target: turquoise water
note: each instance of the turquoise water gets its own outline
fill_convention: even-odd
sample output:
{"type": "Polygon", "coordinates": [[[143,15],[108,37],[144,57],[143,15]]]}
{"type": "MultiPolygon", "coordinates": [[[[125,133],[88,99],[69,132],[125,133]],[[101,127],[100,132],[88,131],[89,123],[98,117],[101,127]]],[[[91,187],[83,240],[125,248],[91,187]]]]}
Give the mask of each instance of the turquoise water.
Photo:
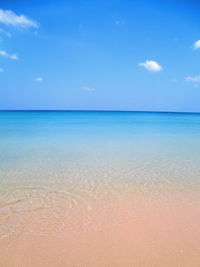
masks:
{"type": "Polygon", "coordinates": [[[76,179],[88,180],[92,179],[123,180],[128,180],[136,183],[144,181],[152,185],[158,182],[167,182],[188,186],[199,186],[200,160],[200,115],[196,114],[121,112],[81,112],[77,111],[61,112],[34,112],[0,112],[0,175],[1,183],[5,185],[15,183],[63,183],[76,179]]]}

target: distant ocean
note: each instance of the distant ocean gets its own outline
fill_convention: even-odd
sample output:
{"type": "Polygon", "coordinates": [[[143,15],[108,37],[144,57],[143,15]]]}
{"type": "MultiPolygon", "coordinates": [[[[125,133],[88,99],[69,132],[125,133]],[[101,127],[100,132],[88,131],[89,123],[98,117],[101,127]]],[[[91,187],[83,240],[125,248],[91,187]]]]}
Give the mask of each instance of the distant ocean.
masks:
{"type": "Polygon", "coordinates": [[[31,111],[7,112],[1,111],[0,117],[0,266],[81,266],[85,267],[114,266],[199,266],[200,256],[200,114],[172,113],[73,111],[31,111]]]}

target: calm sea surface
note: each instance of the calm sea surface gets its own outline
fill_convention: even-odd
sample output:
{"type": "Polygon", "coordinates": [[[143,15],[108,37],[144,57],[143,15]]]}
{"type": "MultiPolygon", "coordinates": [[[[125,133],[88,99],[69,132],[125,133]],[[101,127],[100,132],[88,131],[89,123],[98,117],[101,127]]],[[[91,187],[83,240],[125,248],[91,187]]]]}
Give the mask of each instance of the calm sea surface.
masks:
{"type": "Polygon", "coordinates": [[[200,266],[200,123],[200,115],[192,114],[121,112],[41,112],[0,112],[0,266],[8,267],[13,266],[28,267],[37,266],[79,266],[83,267],[128,266],[200,266]]]}

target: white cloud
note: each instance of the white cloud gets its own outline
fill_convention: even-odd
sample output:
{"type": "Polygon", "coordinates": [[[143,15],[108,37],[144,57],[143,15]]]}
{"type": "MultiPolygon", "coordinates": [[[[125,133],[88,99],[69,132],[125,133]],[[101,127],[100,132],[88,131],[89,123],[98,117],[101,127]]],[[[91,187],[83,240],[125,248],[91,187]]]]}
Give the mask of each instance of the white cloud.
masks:
{"type": "Polygon", "coordinates": [[[43,82],[44,80],[44,78],[40,77],[38,77],[34,79],[35,81],[39,82],[43,82]]]}
{"type": "Polygon", "coordinates": [[[96,89],[97,88],[87,87],[83,87],[83,90],[88,91],[95,91],[96,89]]]}
{"type": "Polygon", "coordinates": [[[145,62],[143,62],[139,63],[139,66],[141,66],[145,68],[150,71],[154,72],[158,72],[163,70],[162,66],[157,63],[156,61],[148,60],[145,62]]]}
{"type": "Polygon", "coordinates": [[[193,48],[195,50],[196,50],[200,48],[200,40],[198,40],[194,43],[193,48]]]}
{"type": "Polygon", "coordinates": [[[190,82],[199,83],[200,81],[200,75],[196,76],[189,76],[185,78],[187,79],[184,79],[188,82],[190,82]]]}
{"type": "Polygon", "coordinates": [[[30,19],[23,15],[16,15],[13,11],[9,10],[6,10],[0,9],[0,23],[3,23],[7,25],[17,26],[24,27],[33,27],[37,28],[39,26],[38,23],[30,19]]]}
{"type": "Polygon", "coordinates": [[[5,51],[0,49],[0,56],[6,57],[13,60],[18,60],[19,59],[17,55],[15,54],[9,54],[5,51]]]}
{"type": "Polygon", "coordinates": [[[4,72],[4,69],[2,68],[0,68],[0,72],[4,72]]]}

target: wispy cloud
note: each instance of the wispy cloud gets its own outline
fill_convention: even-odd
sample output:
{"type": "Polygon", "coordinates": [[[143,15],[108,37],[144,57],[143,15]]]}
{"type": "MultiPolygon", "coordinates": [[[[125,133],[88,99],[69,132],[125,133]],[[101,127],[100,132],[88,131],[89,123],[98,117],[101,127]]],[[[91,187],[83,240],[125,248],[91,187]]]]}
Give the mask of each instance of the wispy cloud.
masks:
{"type": "Polygon", "coordinates": [[[43,82],[44,80],[44,78],[40,77],[36,77],[34,80],[37,82],[43,82]]]}
{"type": "Polygon", "coordinates": [[[2,68],[0,68],[0,72],[4,72],[4,69],[2,68]]]}
{"type": "Polygon", "coordinates": [[[11,33],[8,32],[1,28],[0,29],[0,34],[4,34],[6,36],[10,38],[12,37],[11,33]]]}
{"type": "Polygon", "coordinates": [[[36,28],[40,26],[38,24],[37,22],[32,20],[28,18],[24,15],[16,15],[13,11],[9,10],[6,10],[0,9],[0,23],[2,23],[8,25],[23,27],[32,27],[36,28]]]}
{"type": "Polygon", "coordinates": [[[10,54],[5,51],[0,49],[0,56],[6,57],[13,60],[18,60],[19,59],[17,55],[15,54],[10,54]]]}
{"type": "Polygon", "coordinates": [[[123,25],[124,23],[124,21],[122,20],[116,20],[115,24],[116,22],[116,25],[123,25]]]}
{"type": "Polygon", "coordinates": [[[200,83],[200,75],[196,75],[198,76],[190,76],[186,77],[185,81],[186,79],[186,83],[187,82],[200,83]]]}
{"type": "Polygon", "coordinates": [[[83,90],[88,91],[95,91],[96,89],[97,88],[89,87],[83,87],[83,90]]]}
{"type": "Polygon", "coordinates": [[[173,83],[177,83],[178,81],[178,80],[174,78],[175,79],[170,79],[169,82],[173,83]]]}
{"type": "Polygon", "coordinates": [[[198,40],[194,43],[193,48],[195,50],[196,50],[200,48],[200,40],[198,40]]]}
{"type": "Polygon", "coordinates": [[[143,67],[150,71],[154,72],[158,72],[163,70],[163,67],[155,61],[151,60],[147,60],[147,61],[139,63],[138,65],[143,67]]]}

